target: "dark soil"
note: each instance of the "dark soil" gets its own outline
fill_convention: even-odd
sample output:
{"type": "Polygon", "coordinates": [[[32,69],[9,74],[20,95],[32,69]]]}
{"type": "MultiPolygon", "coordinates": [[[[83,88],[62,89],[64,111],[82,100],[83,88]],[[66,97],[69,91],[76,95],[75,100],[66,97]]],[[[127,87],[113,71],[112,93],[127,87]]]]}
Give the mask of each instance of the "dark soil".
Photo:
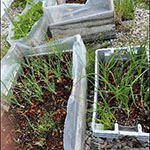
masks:
{"type": "MultiPolygon", "coordinates": [[[[10,110],[4,113],[2,120],[1,137],[1,150],[63,150],[63,135],[64,123],[66,115],[66,108],[68,99],[71,93],[72,85],[72,79],[68,78],[65,74],[66,66],[65,61],[61,61],[61,77],[59,80],[54,77],[53,79],[56,85],[56,94],[53,94],[44,88],[41,88],[43,92],[41,96],[42,96],[43,102],[40,101],[33,96],[32,104],[28,104],[24,98],[21,99],[17,97],[17,93],[22,96],[24,94],[22,89],[19,87],[19,83],[23,82],[28,82],[27,79],[29,77],[31,70],[30,68],[23,68],[25,74],[27,78],[26,78],[19,76],[18,83],[14,88],[13,92],[17,99],[23,107],[16,105],[11,105],[10,110]],[[42,117],[43,121],[47,111],[53,114],[52,119],[55,124],[54,128],[50,129],[46,132],[39,132],[39,129],[37,127],[39,122],[42,117]]],[[[37,76],[37,81],[42,87],[47,85],[42,81],[41,76],[37,76]]],[[[71,60],[71,54],[66,52],[65,56],[71,60]]],[[[49,72],[48,74],[50,78],[55,74],[53,72],[49,72]]],[[[49,58],[46,56],[42,57],[48,62],[49,58]]],[[[54,57],[55,64],[57,65],[57,61],[54,57]]],[[[35,76],[37,73],[35,70],[35,76]]],[[[52,79],[48,81],[51,82],[52,79]]],[[[32,61],[32,57],[30,60],[32,61]]],[[[32,97],[32,95],[29,96],[32,97]]]]}
{"type": "Polygon", "coordinates": [[[85,4],[87,0],[66,0],[66,3],[76,3],[85,4]]]}
{"type": "MultiPolygon", "coordinates": [[[[135,99],[135,104],[130,92],[130,95],[128,95],[129,99],[128,108],[129,106],[129,113],[127,113],[127,109],[126,111],[123,107],[119,108],[119,106],[120,102],[115,98],[112,99],[111,102],[109,100],[115,95],[111,92],[109,92],[105,95],[105,99],[112,111],[116,119],[118,124],[125,126],[136,126],[140,123],[144,132],[150,133],[150,118],[149,114],[150,114],[149,110],[147,109],[147,105],[149,105],[149,102],[144,102],[143,99],[145,92],[141,97],[141,89],[140,80],[136,80],[138,81],[134,83],[133,88],[133,92],[135,99]]],[[[100,80],[99,84],[102,91],[103,90],[110,90],[108,86],[102,81],[100,80]]],[[[112,75],[112,74],[109,74],[107,82],[108,81],[111,85],[115,86],[115,81],[113,76],[112,75]]],[[[124,74],[126,74],[127,71],[130,66],[130,62],[125,66],[124,71],[121,77],[122,78],[124,74]]],[[[98,100],[104,107],[104,103],[101,97],[99,96],[98,100]]],[[[144,76],[144,80],[149,79],[148,71],[144,76]]],[[[113,73],[116,66],[115,66],[111,69],[112,73],[113,73]]],[[[103,76],[101,69],[99,74],[103,76]]],[[[149,81],[147,84],[147,88],[149,86],[150,80],[149,81]]],[[[100,116],[97,115],[98,119],[100,116]]],[[[134,80],[134,76],[133,78],[132,82],[134,80]]],[[[137,74],[135,71],[135,75],[137,74]]],[[[149,98],[150,100],[150,96],[149,94],[149,98]]],[[[118,72],[119,74],[119,69],[118,72]]],[[[119,67],[118,65],[117,67],[119,67]]],[[[143,71],[144,73],[144,70],[143,71]]]]}

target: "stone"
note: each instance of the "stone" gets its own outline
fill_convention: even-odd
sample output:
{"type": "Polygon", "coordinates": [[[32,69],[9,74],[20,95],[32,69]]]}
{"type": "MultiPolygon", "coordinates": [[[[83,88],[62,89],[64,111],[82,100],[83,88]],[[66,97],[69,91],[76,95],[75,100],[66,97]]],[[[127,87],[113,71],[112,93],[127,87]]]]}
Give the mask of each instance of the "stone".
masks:
{"type": "Polygon", "coordinates": [[[128,146],[125,146],[124,145],[123,150],[129,150],[132,149],[128,146]]]}
{"type": "Polygon", "coordinates": [[[103,144],[104,142],[105,141],[100,138],[94,138],[94,141],[100,144],[103,144]]]}
{"type": "Polygon", "coordinates": [[[129,142],[127,143],[129,147],[133,147],[133,143],[131,142],[129,142]]]}
{"type": "Polygon", "coordinates": [[[117,147],[119,146],[115,145],[110,149],[113,150],[117,150],[119,148],[117,147]]]}
{"type": "Polygon", "coordinates": [[[91,142],[91,150],[98,150],[98,146],[97,143],[96,143],[92,141],[91,142]]]}

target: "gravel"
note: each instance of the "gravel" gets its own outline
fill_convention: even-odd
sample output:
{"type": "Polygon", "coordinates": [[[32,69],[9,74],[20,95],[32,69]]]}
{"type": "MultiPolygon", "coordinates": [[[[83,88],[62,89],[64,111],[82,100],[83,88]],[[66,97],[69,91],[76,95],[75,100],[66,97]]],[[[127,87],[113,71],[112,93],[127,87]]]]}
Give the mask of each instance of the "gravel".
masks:
{"type": "Polygon", "coordinates": [[[122,23],[122,25],[117,28],[117,39],[111,40],[110,44],[112,48],[113,47],[117,47],[120,46],[129,45],[129,41],[131,41],[131,45],[139,45],[139,41],[142,42],[146,39],[147,31],[149,24],[149,10],[142,9],[138,8],[136,8],[136,18],[132,21],[126,21],[122,23]]]}
{"type": "Polygon", "coordinates": [[[148,150],[150,147],[149,143],[145,142],[141,142],[136,139],[135,137],[131,137],[125,136],[126,137],[121,136],[117,139],[110,139],[102,138],[98,138],[94,136],[93,137],[92,131],[88,131],[90,130],[86,131],[85,148],[84,150],[119,150],[117,149],[122,150],[148,150]]]}
{"type": "MultiPolygon", "coordinates": [[[[135,15],[135,19],[133,20],[126,21],[122,22],[122,24],[116,27],[116,39],[112,39],[107,41],[109,44],[108,48],[109,47],[121,47],[130,45],[130,44],[134,46],[135,45],[139,45],[141,41],[142,42],[145,41],[147,33],[147,31],[149,24],[149,10],[142,9],[137,7],[136,10],[135,15]]],[[[97,44],[95,47],[95,49],[101,48],[106,43],[101,43],[103,44],[97,44]]]]}
{"type": "MultiPolygon", "coordinates": [[[[9,26],[11,22],[9,18],[6,14],[4,14],[1,20],[1,33],[2,37],[1,44],[1,53],[2,57],[1,55],[2,58],[7,52],[9,48],[6,43],[7,43],[6,39],[9,33],[9,26]]],[[[17,7],[13,7],[11,6],[12,17],[13,16],[20,14],[22,12],[22,8],[20,7],[15,8],[17,7]]]]}
{"type": "MultiPolygon", "coordinates": [[[[2,16],[1,25],[1,33],[3,37],[7,37],[8,35],[9,30],[10,20],[6,14],[4,14],[3,18],[2,16]]],[[[22,12],[22,8],[20,7],[15,8],[17,7],[12,7],[11,5],[11,11],[13,16],[20,14],[22,12]]]]}

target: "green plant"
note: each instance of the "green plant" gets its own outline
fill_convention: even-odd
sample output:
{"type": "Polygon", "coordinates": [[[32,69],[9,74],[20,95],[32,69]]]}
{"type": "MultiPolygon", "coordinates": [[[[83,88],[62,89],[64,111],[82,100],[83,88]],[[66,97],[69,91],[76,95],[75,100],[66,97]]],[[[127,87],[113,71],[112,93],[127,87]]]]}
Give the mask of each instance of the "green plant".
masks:
{"type": "Polygon", "coordinates": [[[135,48],[130,48],[130,59],[125,61],[122,57],[123,52],[119,51],[119,50],[114,53],[113,57],[109,60],[99,61],[100,70],[100,74],[97,75],[99,80],[101,90],[98,89],[99,101],[97,105],[98,107],[97,113],[97,117],[96,121],[97,121],[104,124],[104,128],[108,129],[113,127],[114,122],[116,121],[114,115],[118,109],[126,112],[127,116],[129,116],[132,106],[136,107],[138,102],[140,101],[142,103],[144,100],[144,110],[149,110],[148,104],[149,106],[148,98],[149,100],[148,92],[150,88],[149,85],[150,80],[148,79],[147,78],[149,71],[148,63],[146,54],[147,48],[146,49],[147,43],[143,43],[139,49],[137,55],[135,52],[135,48]],[[135,86],[138,86],[138,90],[135,89],[135,86]]]}
{"type": "Polygon", "coordinates": [[[87,66],[87,74],[92,73],[94,73],[95,68],[94,70],[95,62],[95,52],[94,47],[91,43],[91,45],[86,45],[87,53],[86,52],[87,66]]]}
{"type": "Polygon", "coordinates": [[[43,137],[43,135],[44,135],[48,132],[53,130],[54,128],[55,130],[56,122],[55,120],[54,122],[54,115],[53,114],[49,112],[46,112],[44,113],[45,115],[41,117],[39,122],[37,126],[37,131],[39,135],[43,137]]]}
{"type": "Polygon", "coordinates": [[[10,45],[8,41],[5,39],[7,38],[3,36],[2,39],[3,43],[2,41],[1,50],[1,59],[5,56],[8,51],[10,47],[10,45]]]}
{"type": "Polygon", "coordinates": [[[12,4],[13,7],[19,7],[20,6],[23,10],[25,7],[27,2],[32,3],[34,1],[32,0],[14,0],[12,4]]]}
{"type": "Polygon", "coordinates": [[[61,48],[59,50],[57,46],[55,50],[53,47],[54,53],[43,55],[24,56],[15,61],[21,66],[17,74],[17,79],[13,80],[12,83],[13,86],[11,87],[10,91],[12,95],[12,98],[8,99],[8,103],[12,104],[12,108],[16,113],[18,120],[21,120],[21,124],[17,125],[21,128],[18,129],[24,134],[26,139],[30,139],[30,141],[24,144],[25,149],[29,149],[32,147],[43,149],[47,146],[47,142],[49,141],[49,138],[53,138],[53,142],[58,134],[58,138],[61,142],[52,144],[55,146],[63,147],[63,142],[62,142],[64,123],[66,114],[67,101],[70,95],[72,87],[72,78],[71,80],[72,74],[72,52],[63,52],[61,48]],[[22,127],[22,124],[25,127],[25,131],[22,127]]]}
{"type": "Polygon", "coordinates": [[[96,119],[97,122],[103,124],[104,126],[104,130],[111,129],[115,128],[114,127],[114,124],[116,120],[113,114],[108,108],[107,106],[103,106],[99,103],[97,103],[97,113],[98,115],[96,119]],[[98,119],[99,118],[101,119],[98,119]]]}
{"type": "Polygon", "coordinates": [[[43,15],[42,3],[41,1],[36,4],[33,4],[29,10],[21,16],[18,16],[18,20],[14,21],[13,22],[14,28],[11,30],[14,31],[14,36],[11,38],[14,40],[19,39],[26,36],[30,31],[34,23],[38,21],[41,16],[43,15]]]}
{"type": "Polygon", "coordinates": [[[150,6],[150,1],[148,0],[135,0],[133,1],[137,4],[140,4],[140,7],[144,8],[148,10],[149,10],[150,6]]]}
{"type": "Polygon", "coordinates": [[[114,4],[116,17],[116,22],[117,24],[120,23],[125,20],[131,20],[135,18],[135,8],[136,8],[135,4],[133,0],[114,0],[114,4]]]}

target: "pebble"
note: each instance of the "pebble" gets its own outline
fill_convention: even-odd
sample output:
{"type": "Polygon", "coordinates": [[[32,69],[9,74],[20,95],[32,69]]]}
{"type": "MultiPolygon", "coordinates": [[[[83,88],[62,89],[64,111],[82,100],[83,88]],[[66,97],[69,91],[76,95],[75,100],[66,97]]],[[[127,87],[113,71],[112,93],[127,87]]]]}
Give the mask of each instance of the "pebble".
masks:
{"type": "Polygon", "coordinates": [[[128,146],[126,146],[122,149],[125,150],[130,150],[130,147],[128,146]]]}
{"type": "Polygon", "coordinates": [[[119,148],[117,147],[119,146],[115,145],[110,149],[113,150],[117,150],[119,148]]]}
{"type": "Polygon", "coordinates": [[[129,147],[133,147],[133,142],[129,142],[128,145],[129,147]]]}
{"type": "Polygon", "coordinates": [[[100,144],[103,144],[104,142],[105,141],[100,138],[95,138],[94,141],[100,144]]]}

